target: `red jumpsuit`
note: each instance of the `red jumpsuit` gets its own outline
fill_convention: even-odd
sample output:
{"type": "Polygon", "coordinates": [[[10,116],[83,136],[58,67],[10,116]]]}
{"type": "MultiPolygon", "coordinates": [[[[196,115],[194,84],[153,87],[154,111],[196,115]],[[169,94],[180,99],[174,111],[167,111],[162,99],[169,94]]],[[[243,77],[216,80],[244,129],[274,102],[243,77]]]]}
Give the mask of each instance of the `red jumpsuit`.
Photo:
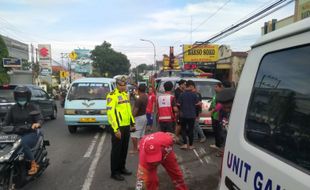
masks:
{"type": "Polygon", "coordinates": [[[179,167],[177,162],[175,153],[174,153],[172,148],[173,144],[173,138],[169,134],[162,132],[158,132],[146,136],[140,141],[139,146],[139,164],[137,173],[137,177],[136,190],[158,190],[159,184],[157,173],[157,168],[160,163],[164,167],[171,179],[173,183],[176,190],[188,190],[188,189],[184,181],[183,175],[179,167]],[[161,154],[161,159],[156,162],[150,162],[149,157],[154,158],[152,153],[147,153],[146,149],[155,148],[159,147],[161,154]]]}

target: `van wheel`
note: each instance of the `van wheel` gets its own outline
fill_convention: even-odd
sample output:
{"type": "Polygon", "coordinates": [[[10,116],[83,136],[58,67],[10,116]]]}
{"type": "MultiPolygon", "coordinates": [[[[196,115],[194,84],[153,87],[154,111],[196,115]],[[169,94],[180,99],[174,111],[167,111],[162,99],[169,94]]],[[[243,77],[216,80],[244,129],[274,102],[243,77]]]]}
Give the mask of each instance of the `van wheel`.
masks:
{"type": "Polygon", "coordinates": [[[51,115],[51,119],[54,120],[57,118],[57,110],[54,106],[53,110],[53,114],[51,115]]]}
{"type": "Polygon", "coordinates": [[[77,126],[68,126],[68,129],[71,134],[73,134],[77,132],[77,126]]]}

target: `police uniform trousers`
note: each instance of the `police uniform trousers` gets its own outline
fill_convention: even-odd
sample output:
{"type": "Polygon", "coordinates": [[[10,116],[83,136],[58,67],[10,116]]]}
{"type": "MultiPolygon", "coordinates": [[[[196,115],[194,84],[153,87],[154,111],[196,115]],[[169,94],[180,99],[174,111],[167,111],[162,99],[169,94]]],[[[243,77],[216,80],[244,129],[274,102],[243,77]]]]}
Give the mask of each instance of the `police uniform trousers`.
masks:
{"type": "Polygon", "coordinates": [[[121,174],[121,171],[126,168],[125,167],[128,149],[130,137],[130,126],[126,126],[124,127],[120,127],[119,129],[121,133],[121,139],[118,139],[115,135],[115,134],[112,129],[112,135],[111,142],[112,140],[111,159],[111,174],[113,175],[117,174],[121,174]]]}

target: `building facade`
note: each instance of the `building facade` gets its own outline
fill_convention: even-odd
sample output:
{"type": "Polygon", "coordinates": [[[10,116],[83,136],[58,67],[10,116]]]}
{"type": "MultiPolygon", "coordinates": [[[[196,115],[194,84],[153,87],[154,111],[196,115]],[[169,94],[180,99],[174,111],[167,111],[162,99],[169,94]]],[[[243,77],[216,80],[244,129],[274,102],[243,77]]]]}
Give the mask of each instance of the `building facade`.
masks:
{"type": "Polygon", "coordinates": [[[24,62],[28,61],[29,59],[29,49],[28,44],[23,43],[14,39],[4,36],[1,35],[7,47],[9,53],[9,57],[20,59],[24,62]]]}
{"type": "Polygon", "coordinates": [[[223,45],[222,44],[219,48],[219,59],[216,63],[216,65],[215,78],[220,80],[223,81],[228,81],[232,83],[233,85],[237,85],[244,65],[248,54],[248,52],[235,52],[230,49],[229,46],[223,45]]]}

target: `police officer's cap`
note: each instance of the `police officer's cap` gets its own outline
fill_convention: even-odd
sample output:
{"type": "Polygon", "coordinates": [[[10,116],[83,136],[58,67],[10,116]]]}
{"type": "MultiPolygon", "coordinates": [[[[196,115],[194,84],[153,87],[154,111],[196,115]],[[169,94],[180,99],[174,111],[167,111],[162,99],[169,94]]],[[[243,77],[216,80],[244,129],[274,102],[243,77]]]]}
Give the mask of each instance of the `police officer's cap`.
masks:
{"type": "Polygon", "coordinates": [[[124,84],[125,83],[126,85],[127,81],[127,77],[124,75],[119,75],[121,76],[117,76],[115,79],[117,84],[124,84]]]}

